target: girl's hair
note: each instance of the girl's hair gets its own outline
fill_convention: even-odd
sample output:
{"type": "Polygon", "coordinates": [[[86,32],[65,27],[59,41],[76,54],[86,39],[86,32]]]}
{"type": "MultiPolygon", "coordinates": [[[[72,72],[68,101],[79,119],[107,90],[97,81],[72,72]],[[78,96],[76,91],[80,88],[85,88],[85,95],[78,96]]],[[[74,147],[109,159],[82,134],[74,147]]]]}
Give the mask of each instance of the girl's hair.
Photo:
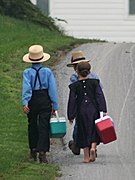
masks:
{"type": "Polygon", "coordinates": [[[90,73],[91,66],[88,62],[81,62],[77,64],[77,71],[78,75],[82,75],[80,76],[85,77],[90,73]]]}

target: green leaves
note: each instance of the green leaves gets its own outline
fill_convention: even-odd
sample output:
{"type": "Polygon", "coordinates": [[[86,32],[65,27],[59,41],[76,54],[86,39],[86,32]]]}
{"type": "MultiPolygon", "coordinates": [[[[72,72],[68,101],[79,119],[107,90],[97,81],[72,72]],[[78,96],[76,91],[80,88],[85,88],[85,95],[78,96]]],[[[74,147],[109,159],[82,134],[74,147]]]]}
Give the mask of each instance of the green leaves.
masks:
{"type": "Polygon", "coordinates": [[[38,7],[32,4],[30,0],[1,0],[0,3],[0,13],[4,15],[6,15],[20,19],[27,20],[34,22],[43,26],[44,27],[48,28],[50,30],[56,30],[60,32],[59,28],[56,26],[53,19],[44,15],[38,7]]]}

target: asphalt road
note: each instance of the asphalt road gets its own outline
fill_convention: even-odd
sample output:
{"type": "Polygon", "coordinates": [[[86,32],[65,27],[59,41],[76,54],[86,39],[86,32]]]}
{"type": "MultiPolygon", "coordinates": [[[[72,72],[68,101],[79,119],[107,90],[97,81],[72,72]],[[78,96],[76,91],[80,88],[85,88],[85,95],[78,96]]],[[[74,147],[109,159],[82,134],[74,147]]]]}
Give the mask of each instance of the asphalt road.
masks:
{"type": "MultiPolygon", "coordinates": [[[[92,71],[97,73],[101,80],[103,85],[103,89],[107,102],[108,110],[108,114],[113,118],[115,125],[117,136],[118,137],[117,141],[111,143],[106,145],[102,144],[98,146],[98,156],[96,161],[92,163],[86,164],[82,163],[83,159],[83,150],[79,156],[74,156],[68,148],[64,151],[61,146],[54,152],[53,157],[54,162],[60,165],[62,172],[63,176],[58,179],[63,180],[128,180],[135,180],[135,89],[135,44],[131,43],[97,43],[95,44],[84,44],[73,50],[83,50],[86,55],[86,57],[91,59],[92,71]]],[[[56,66],[56,76],[57,80],[60,99],[60,107],[59,114],[66,116],[67,102],[69,90],[68,87],[70,74],[73,73],[73,69],[66,67],[66,64],[70,62],[71,51],[64,58],[62,62],[56,66]]],[[[72,126],[67,123],[67,132],[66,141],[70,140],[72,136],[72,126]]]]}

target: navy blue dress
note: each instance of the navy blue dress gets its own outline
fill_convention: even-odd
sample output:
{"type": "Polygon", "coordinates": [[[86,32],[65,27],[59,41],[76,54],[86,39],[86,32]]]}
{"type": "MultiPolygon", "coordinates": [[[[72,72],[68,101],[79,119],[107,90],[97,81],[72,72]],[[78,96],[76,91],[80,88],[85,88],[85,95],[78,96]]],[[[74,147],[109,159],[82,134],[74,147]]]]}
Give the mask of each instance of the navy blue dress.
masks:
{"type": "Polygon", "coordinates": [[[76,141],[76,145],[81,148],[90,147],[92,142],[96,142],[98,145],[101,141],[100,138],[96,130],[95,124],[95,120],[99,118],[99,113],[100,111],[107,112],[106,103],[104,95],[102,90],[99,84],[99,80],[95,79],[87,79],[83,80],[80,80],[70,85],[69,84],[70,91],[68,103],[67,115],[69,120],[74,120],[72,119],[76,118],[77,130],[76,141]]]}

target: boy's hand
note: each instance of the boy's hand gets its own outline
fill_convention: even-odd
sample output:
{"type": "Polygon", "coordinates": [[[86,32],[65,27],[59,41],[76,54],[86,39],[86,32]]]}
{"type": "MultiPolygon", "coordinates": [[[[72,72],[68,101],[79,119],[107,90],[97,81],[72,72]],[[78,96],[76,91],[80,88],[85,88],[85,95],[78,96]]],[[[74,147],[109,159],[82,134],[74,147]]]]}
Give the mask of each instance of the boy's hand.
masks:
{"type": "Polygon", "coordinates": [[[55,111],[57,110],[52,110],[51,115],[52,116],[56,116],[56,112],[55,111]]]}
{"type": "Polygon", "coordinates": [[[30,110],[28,106],[29,105],[24,105],[23,108],[24,113],[28,114],[30,110]]]}

